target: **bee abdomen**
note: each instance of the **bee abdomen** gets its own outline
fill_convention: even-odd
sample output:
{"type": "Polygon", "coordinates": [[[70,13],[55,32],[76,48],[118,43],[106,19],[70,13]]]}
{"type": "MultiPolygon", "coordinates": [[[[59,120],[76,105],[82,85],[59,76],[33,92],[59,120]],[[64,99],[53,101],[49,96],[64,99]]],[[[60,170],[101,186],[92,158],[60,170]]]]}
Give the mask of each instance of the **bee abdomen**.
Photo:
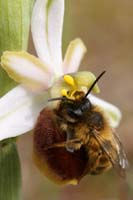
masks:
{"type": "Polygon", "coordinates": [[[49,178],[59,184],[73,183],[73,180],[78,182],[81,178],[85,168],[88,162],[88,156],[85,150],[83,147],[78,150],[71,153],[67,151],[65,146],[63,147],[55,147],[48,149],[48,147],[57,143],[64,142],[66,141],[66,135],[64,131],[59,127],[57,122],[57,118],[52,110],[45,108],[41,112],[34,130],[34,154],[35,162],[40,170],[49,178]]]}

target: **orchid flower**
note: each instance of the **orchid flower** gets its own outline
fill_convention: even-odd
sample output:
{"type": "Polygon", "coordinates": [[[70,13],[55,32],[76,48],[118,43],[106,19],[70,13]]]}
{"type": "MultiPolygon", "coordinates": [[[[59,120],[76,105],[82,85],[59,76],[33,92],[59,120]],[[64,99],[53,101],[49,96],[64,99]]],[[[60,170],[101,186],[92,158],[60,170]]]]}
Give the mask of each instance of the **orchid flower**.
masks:
{"type": "MultiPolygon", "coordinates": [[[[62,95],[66,95],[68,91],[79,90],[83,90],[87,91],[96,78],[91,72],[77,72],[82,59],[86,51],[86,48],[82,40],[78,38],[70,42],[63,60],[62,57],[62,33],[64,10],[64,0],[55,0],[51,1],[45,0],[36,0],[33,10],[31,25],[32,35],[38,58],[26,52],[5,51],[2,56],[1,61],[2,68],[7,72],[10,77],[20,84],[5,95],[0,99],[0,140],[20,135],[33,129],[40,111],[46,106],[49,98],[58,97],[62,95]]],[[[113,105],[102,100],[89,93],[89,98],[94,105],[99,105],[106,114],[112,127],[118,126],[121,116],[119,109],[113,105]]],[[[96,85],[93,90],[94,92],[98,93],[100,88],[96,85]]]]}

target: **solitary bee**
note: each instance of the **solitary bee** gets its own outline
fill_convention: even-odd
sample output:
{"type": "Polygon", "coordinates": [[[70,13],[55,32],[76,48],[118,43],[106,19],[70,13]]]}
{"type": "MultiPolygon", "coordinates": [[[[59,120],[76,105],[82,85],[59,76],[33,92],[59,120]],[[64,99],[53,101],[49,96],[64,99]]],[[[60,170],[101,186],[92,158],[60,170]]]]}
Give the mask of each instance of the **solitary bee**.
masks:
{"type": "Polygon", "coordinates": [[[105,171],[113,167],[117,171],[120,176],[125,177],[125,173],[128,163],[123,147],[118,137],[113,129],[111,128],[107,118],[102,110],[97,106],[92,105],[88,97],[87,97],[95,85],[105,72],[104,70],[97,78],[93,83],[90,88],[86,94],[82,91],[75,91],[74,96],[74,100],[70,99],[66,97],[61,97],[48,100],[51,101],[59,101],[59,102],[56,108],[52,109],[48,107],[43,109],[39,117],[35,128],[34,135],[34,146],[35,160],[37,164],[45,174],[53,180],[54,179],[57,183],[66,182],[71,180],[75,180],[79,181],[84,175],[88,174],[95,175],[100,174],[105,171]],[[45,171],[49,171],[48,173],[45,171]]]}

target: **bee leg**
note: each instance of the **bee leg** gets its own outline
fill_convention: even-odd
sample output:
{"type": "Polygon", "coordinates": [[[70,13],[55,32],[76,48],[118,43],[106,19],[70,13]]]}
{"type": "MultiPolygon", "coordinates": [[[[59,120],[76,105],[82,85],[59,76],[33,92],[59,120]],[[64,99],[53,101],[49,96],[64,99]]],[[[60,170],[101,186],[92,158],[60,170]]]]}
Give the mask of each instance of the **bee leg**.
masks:
{"type": "Polygon", "coordinates": [[[59,147],[64,147],[68,150],[66,151],[73,152],[75,151],[71,151],[67,149],[69,146],[73,146],[74,150],[76,150],[80,149],[80,148],[82,144],[81,140],[77,139],[73,139],[65,142],[56,143],[50,146],[45,148],[45,150],[46,150],[58,147],[61,148],[59,147]]]}
{"type": "Polygon", "coordinates": [[[75,148],[74,146],[74,142],[70,141],[74,139],[74,135],[72,130],[70,129],[68,129],[67,132],[67,136],[66,147],[67,151],[72,152],[74,152],[75,148]]]}
{"type": "Polygon", "coordinates": [[[82,143],[83,142],[79,141],[72,142],[71,141],[67,143],[66,146],[67,151],[71,152],[72,153],[75,151],[80,149],[82,145],[82,143]]]}
{"type": "Polygon", "coordinates": [[[74,150],[79,150],[81,148],[82,144],[81,139],[77,138],[79,139],[75,138],[74,130],[71,128],[70,128],[65,132],[67,132],[66,145],[66,147],[67,151],[72,152],[76,151],[74,150]]]}

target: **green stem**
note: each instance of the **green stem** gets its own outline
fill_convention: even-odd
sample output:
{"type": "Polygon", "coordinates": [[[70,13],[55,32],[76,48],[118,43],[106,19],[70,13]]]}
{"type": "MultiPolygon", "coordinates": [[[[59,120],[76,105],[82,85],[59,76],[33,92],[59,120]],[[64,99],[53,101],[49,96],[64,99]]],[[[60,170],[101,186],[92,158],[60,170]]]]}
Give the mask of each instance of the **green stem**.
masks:
{"type": "Polygon", "coordinates": [[[0,199],[3,200],[19,200],[21,195],[21,175],[20,164],[16,146],[14,142],[10,139],[1,142],[0,147],[0,199]]]}
{"type": "MultiPolygon", "coordinates": [[[[0,56],[2,55],[3,51],[16,51],[27,50],[29,34],[30,21],[32,8],[34,0],[0,0],[0,56]]],[[[20,200],[21,196],[21,174],[20,163],[15,142],[13,139],[9,139],[4,141],[0,142],[0,200],[20,200]]],[[[15,82],[9,78],[5,71],[0,68],[0,97],[7,93],[10,89],[17,85],[15,82]]]]}

